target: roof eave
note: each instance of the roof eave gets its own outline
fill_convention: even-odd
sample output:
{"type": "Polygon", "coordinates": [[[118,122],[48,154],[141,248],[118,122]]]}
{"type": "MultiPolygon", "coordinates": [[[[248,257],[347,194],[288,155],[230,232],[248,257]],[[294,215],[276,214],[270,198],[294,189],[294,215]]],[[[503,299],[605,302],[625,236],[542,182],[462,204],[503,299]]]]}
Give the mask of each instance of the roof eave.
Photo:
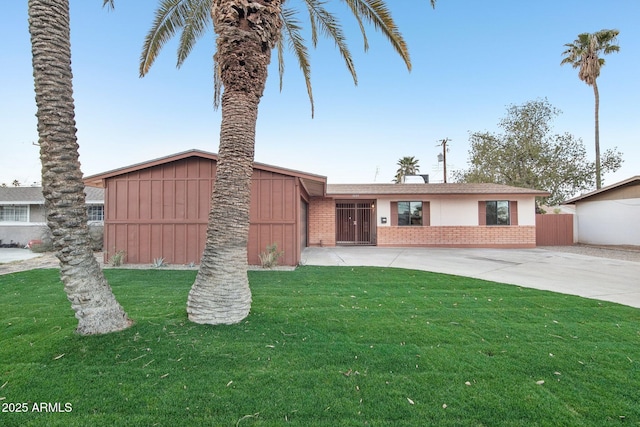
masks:
{"type": "Polygon", "coordinates": [[[590,198],[609,191],[631,185],[640,185],[640,175],[637,175],[622,181],[604,187],[598,190],[595,190],[590,192],[573,198],[565,201],[561,204],[576,204],[576,202],[583,201],[590,198]]]}
{"type": "MultiPolygon", "coordinates": [[[[95,187],[104,188],[106,180],[115,176],[121,175],[132,172],[191,157],[199,157],[209,159],[217,162],[219,156],[214,153],[196,149],[192,149],[186,151],[135,164],[88,176],[84,178],[85,185],[95,187]]],[[[323,176],[266,164],[258,162],[254,162],[254,168],[270,172],[278,173],[321,182],[326,186],[327,177],[323,176]]]]}

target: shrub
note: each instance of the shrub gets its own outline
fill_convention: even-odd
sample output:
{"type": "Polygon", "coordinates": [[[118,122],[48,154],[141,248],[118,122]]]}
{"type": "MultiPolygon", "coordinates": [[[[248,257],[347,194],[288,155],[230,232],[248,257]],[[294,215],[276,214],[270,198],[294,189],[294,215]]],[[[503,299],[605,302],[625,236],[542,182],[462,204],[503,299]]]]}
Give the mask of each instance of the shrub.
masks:
{"type": "Polygon", "coordinates": [[[53,237],[50,229],[46,226],[41,228],[40,239],[35,241],[31,244],[29,246],[32,252],[39,253],[49,252],[53,251],[53,237]]]}
{"type": "Polygon", "coordinates": [[[104,232],[104,225],[89,225],[89,232],[91,249],[95,252],[99,252],[103,250],[104,232]]]}
{"type": "Polygon", "coordinates": [[[279,258],[284,255],[284,251],[278,251],[276,242],[274,244],[266,246],[266,251],[259,254],[259,260],[260,258],[262,268],[272,268],[277,266],[279,258]]]}
{"type": "Polygon", "coordinates": [[[161,268],[166,266],[167,265],[163,257],[158,257],[160,258],[154,258],[154,259],[151,265],[154,268],[161,268]]]}
{"type": "Polygon", "coordinates": [[[36,241],[34,242],[29,244],[28,246],[31,251],[35,253],[40,253],[51,252],[53,249],[51,241],[46,242],[42,241],[36,241]]]}
{"type": "Polygon", "coordinates": [[[112,267],[117,267],[122,265],[123,264],[126,257],[126,251],[123,250],[119,250],[114,253],[110,258],[108,262],[112,267]]]}

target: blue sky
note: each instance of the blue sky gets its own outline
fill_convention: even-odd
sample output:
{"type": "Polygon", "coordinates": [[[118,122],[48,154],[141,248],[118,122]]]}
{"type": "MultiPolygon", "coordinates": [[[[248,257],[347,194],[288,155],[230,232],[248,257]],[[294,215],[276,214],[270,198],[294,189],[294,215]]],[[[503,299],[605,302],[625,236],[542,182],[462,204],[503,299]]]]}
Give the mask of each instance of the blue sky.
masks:
{"type": "MultiPolygon", "coordinates": [[[[577,78],[577,70],[560,64],[564,44],[573,41],[579,33],[609,28],[619,28],[620,53],[608,56],[598,82],[601,100],[601,150],[617,146],[626,159],[620,171],[604,177],[606,185],[640,174],[640,87],[636,73],[640,62],[640,0],[549,0],[527,1],[499,0],[439,0],[434,11],[427,0],[388,1],[391,10],[410,48],[413,69],[410,73],[388,44],[372,30],[369,34],[370,50],[365,55],[357,25],[345,14],[343,22],[358,72],[359,84],[355,86],[332,42],[324,39],[312,53],[312,77],[316,115],[312,120],[304,83],[293,56],[287,56],[284,88],[280,93],[275,58],[260,108],[256,141],[256,161],[327,176],[330,183],[391,182],[402,156],[415,156],[420,162],[420,173],[430,173],[432,182],[442,181],[442,169],[437,167],[438,141],[449,137],[448,170],[467,167],[470,131],[494,131],[507,106],[545,97],[563,113],[554,123],[555,133],[568,132],[582,139],[589,154],[593,159],[593,90],[577,78]]],[[[204,36],[180,70],[176,69],[175,43],[168,44],[146,77],[138,78],[138,62],[145,33],[150,27],[157,1],[147,0],[117,0],[115,12],[101,8],[102,0],[71,0],[72,63],[78,135],[83,173],[90,175],[194,148],[217,152],[221,111],[213,110],[212,57],[215,44],[212,30],[204,36]]],[[[40,179],[36,124],[26,0],[4,3],[0,21],[2,67],[0,73],[0,147],[0,183],[16,179],[27,185],[40,179]]],[[[299,0],[288,0],[293,7],[299,0]]]]}

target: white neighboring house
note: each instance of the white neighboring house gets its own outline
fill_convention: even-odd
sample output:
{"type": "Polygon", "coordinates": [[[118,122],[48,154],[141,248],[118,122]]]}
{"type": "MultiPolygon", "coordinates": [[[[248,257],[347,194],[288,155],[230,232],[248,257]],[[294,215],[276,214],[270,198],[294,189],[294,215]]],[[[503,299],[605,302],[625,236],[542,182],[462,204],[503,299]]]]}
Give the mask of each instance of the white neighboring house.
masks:
{"type": "Polygon", "coordinates": [[[566,201],[565,204],[572,204],[576,206],[577,233],[577,243],[607,245],[627,245],[640,246],[640,175],[628,179],[566,201]]]}
{"type": "MultiPolygon", "coordinates": [[[[26,247],[30,241],[42,239],[47,227],[46,222],[42,187],[0,187],[0,247],[26,247]]],[[[91,187],[86,187],[85,192],[90,224],[102,225],[104,220],[104,189],[91,187]]]]}

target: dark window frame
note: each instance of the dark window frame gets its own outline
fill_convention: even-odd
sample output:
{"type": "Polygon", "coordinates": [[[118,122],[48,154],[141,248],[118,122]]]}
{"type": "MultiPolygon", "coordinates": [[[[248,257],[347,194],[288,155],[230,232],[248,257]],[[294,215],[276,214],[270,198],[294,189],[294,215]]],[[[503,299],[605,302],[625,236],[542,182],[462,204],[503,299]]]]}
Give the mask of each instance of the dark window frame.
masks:
{"type": "Polygon", "coordinates": [[[494,200],[485,202],[486,210],[486,226],[507,226],[511,225],[511,208],[509,200],[494,200]]]}
{"type": "Polygon", "coordinates": [[[397,226],[423,226],[424,222],[424,201],[397,201],[398,211],[397,215],[398,221],[397,226]]]}

